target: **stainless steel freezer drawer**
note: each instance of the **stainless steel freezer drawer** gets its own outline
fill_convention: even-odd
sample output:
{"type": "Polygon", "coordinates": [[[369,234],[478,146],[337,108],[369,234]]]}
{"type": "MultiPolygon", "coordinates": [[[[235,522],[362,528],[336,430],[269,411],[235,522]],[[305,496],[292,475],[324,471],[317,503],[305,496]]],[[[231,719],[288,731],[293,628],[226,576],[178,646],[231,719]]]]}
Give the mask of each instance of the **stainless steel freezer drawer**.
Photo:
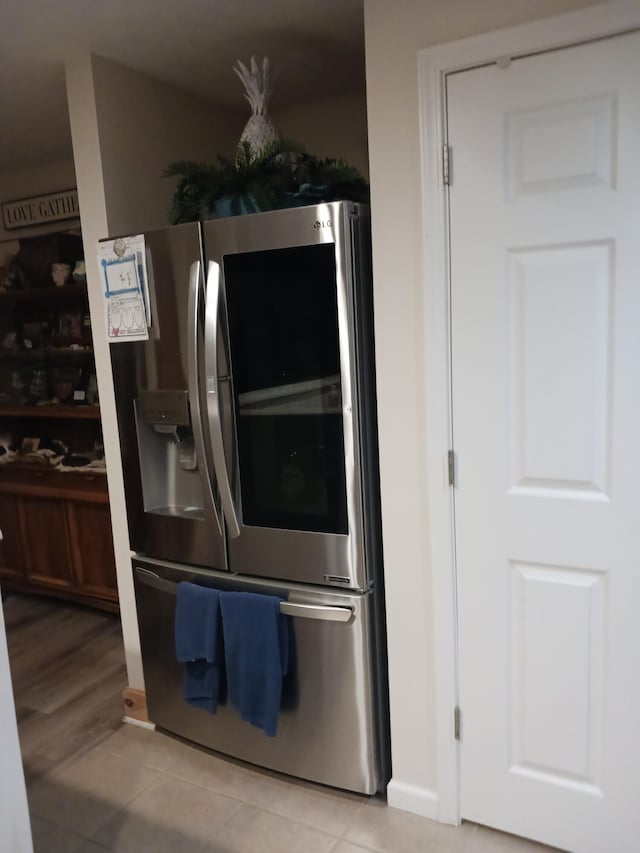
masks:
{"type": "Polygon", "coordinates": [[[375,660],[373,593],[353,594],[244,578],[146,559],[134,559],[134,576],[149,717],[156,725],[206,747],[258,765],[309,780],[371,795],[386,785],[386,748],[381,694],[383,662],[375,660]],[[176,585],[184,580],[224,590],[252,591],[277,595],[287,599],[286,611],[292,616],[295,641],[295,671],[285,681],[277,734],[273,739],[241,719],[230,705],[220,705],[215,716],[187,704],[182,697],[182,670],[175,660],[174,623],[176,585]]]}

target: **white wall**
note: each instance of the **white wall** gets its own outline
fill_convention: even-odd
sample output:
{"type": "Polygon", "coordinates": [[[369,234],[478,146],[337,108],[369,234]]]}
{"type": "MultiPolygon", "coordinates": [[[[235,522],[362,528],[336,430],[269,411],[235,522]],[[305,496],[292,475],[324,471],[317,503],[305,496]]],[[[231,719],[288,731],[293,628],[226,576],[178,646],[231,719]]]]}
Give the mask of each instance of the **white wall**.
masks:
{"type": "Polygon", "coordinates": [[[103,302],[95,250],[100,239],[110,235],[133,233],[167,224],[173,181],[161,177],[165,166],[173,159],[213,159],[217,152],[232,154],[242,128],[242,121],[226,116],[209,105],[170,87],[104,59],[84,54],[73,59],[66,66],[67,90],[86,263],[109,490],[121,613],[129,686],[140,690],[144,687],[132,576],[122,473],[108,341],[103,320],[103,302]]]}
{"type": "Polygon", "coordinates": [[[381,476],[389,651],[393,778],[388,797],[392,804],[435,817],[438,812],[438,770],[436,761],[434,658],[429,551],[429,510],[426,494],[427,477],[441,475],[426,469],[425,391],[423,309],[424,280],[421,259],[423,232],[421,217],[419,117],[417,55],[422,48],[593,4],[587,0],[443,0],[365,0],[365,22],[370,175],[371,179],[381,476]]]}
{"type": "Polygon", "coordinates": [[[309,153],[322,157],[341,158],[357,168],[366,178],[369,173],[367,134],[366,93],[361,91],[276,110],[272,114],[273,121],[281,136],[294,142],[302,143],[309,153]]]}
{"type": "Polygon", "coordinates": [[[97,240],[108,233],[108,225],[100,149],[91,57],[86,54],[75,57],[65,68],[67,92],[85,256],[97,380],[99,388],[102,428],[106,459],[122,628],[129,685],[141,689],[143,681],[137,620],[130,564],[130,558],[119,451],[119,447],[108,346],[103,319],[102,295],[96,257],[97,240]]]}
{"type": "MultiPolygon", "coordinates": [[[[11,173],[0,172],[0,202],[22,199],[66,189],[70,189],[76,187],[76,180],[73,159],[66,159],[11,173]]],[[[46,233],[53,233],[67,228],[78,227],[80,221],[76,219],[19,229],[5,230],[0,216],[0,242],[7,240],[16,240],[21,237],[31,237],[46,233]]]]}
{"type": "Polygon", "coordinates": [[[32,853],[32,842],[23,770],[20,753],[6,641],[3,609],[0,605],[0,851],[8,853],[32,853]]]}

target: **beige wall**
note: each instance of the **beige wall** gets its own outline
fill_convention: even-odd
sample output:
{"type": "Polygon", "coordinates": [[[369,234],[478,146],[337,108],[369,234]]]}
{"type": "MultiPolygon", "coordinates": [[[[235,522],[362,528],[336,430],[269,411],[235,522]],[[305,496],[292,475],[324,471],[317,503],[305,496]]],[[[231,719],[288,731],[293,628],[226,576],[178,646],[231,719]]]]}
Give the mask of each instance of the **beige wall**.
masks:
{"type": "Polygon", "coordinates": [[[209,105],[155,80],[103,59],[85,54],[74,58],[66,67],[67,89],[87,272],[108,477],[122,623],[129,683],[133,688],[144,688],[131,568],[130,554],[109,350],[103,318],[104,307],[95,251],[99,240],[110,235],[132,233],[166,225],[173,182],[162,177],[163,168],[173,159],[212,159],[217,152],[232,152],[241,131],[237,121],[217,111],[209,105]]]}
{"type": "Polygon", "coordinates": [[[161,82],[99,57],[93,57],[93,72],[103,174],[110,234],[127,234],[168,224],[168,213],[175,180],[162,178],[163,171],[172,160],[182,159],[212,162],[218,153],[233,155],[244,124],[243,118],[222,111],[205,102],[161,82]]]}
{"type": "Polygon", "coordinates": [[[273,111],[272,116],[277,129],[284,138],[303,144],[308,152],[321,157],[341,158],[357,168],[366,178],[369,174],[367,135],[366,92],[360,91],[273,111]]]}
{"type": "MultiPolygon", "coordinates": [[[[67,159],[46,164],[33,168],[10,173],[0,172],[0,202],[22,199],[55,191],[74,188],[76,184],[76,180],[73,159],[67,159]]],[[[30,237],[42,234],[55,232],[70,227],[77,227],[79,223],[78,219],[19,229],[4,230],[0,216],[0,242],[7,240],[16,240],[21,237],[30,237]]]]}
{"type": "Polygon", "coordinates": [[[434,699],[435,691],[430,570],[428,546],[429,512],[426,494],[427,477],[440,475],[426,470],[425,392],[423,310],[421,191],[417,55],[422,48],[593,4],[584,0],[436,0],[365,0],[365,19],[370,176],[371,180],[382,501],[390,672],[393,779],[389,798],[395,804],[437,814],[437,779],[434,699]]]}

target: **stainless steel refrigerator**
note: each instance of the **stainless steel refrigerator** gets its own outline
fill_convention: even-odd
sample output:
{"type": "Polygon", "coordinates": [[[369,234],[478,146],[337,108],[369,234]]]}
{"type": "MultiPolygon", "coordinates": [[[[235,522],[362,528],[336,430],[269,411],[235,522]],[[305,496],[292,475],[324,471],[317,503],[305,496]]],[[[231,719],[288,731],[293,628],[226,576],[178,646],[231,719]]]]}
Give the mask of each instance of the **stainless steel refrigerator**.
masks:
{"type": "Polygon", "coordinates": [[[136,553],[133,568],[149,716],[156,725],[216,751],[299,777],[371,795],[385,786],[389,772],[387,688],[374,379],[373,332],[368,209],[352,203],[340,202],[183,225],[145,233],[152,322],[148,341],[117,343],[111,347],[131,546],[136,553]],[[175,659],[173,626],[177,585],[182,579],[224,590],[244,590],[280,595],[293,627],[295,666],[284,682],[277,734],[273,739],[243,721],[225,704],[213,716],[183,701],[181,670],[175,659]]]}

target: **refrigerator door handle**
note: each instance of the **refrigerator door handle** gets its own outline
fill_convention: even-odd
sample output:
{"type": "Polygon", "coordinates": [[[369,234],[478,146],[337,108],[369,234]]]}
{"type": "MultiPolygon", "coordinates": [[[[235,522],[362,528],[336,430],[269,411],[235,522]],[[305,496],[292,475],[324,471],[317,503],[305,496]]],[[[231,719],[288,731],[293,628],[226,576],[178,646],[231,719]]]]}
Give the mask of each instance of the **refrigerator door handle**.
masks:
{"type": "Polygon", "coordinates": [[[208,515],[213,515],[220,536],[223,535],[221,520],[215,504],[213,485],[206,457],[200,400],[198,367],[199,359],[198,331],[200,308],[201,280],[201,263],[197,261],[190,266],[188,290],[188,392],[194,442],[204,496],[204,500],[208,510],[208,515]]]}
{"type": "Polygon", "coordinates": [[[208,265],[205,310],[204,356],[207,413],[209,428],[209,434],[214,466],[219,488],[221,502],[227,525],[229,535],[235,539],[240,535],[240,530],[231,487],[225,456],[221,414],[218,389],[218,362],[217,358],[220,292],[220,265],[211,260],[208,265]]]}
{"type": "MultiPolygon", "coordinates": [[[[280,606],[280,612],[291,617],[346,623],[352,620],[353,614],[353,609],[349,607],[328,605],[317,605],[303,604],[286,601],[281,601],[280,606]]],[[[178,584],[162,578],[154,572],[144,568],[136,567],[135,572],[138,581],[162,592],[175,596],[178,584]]]]}

